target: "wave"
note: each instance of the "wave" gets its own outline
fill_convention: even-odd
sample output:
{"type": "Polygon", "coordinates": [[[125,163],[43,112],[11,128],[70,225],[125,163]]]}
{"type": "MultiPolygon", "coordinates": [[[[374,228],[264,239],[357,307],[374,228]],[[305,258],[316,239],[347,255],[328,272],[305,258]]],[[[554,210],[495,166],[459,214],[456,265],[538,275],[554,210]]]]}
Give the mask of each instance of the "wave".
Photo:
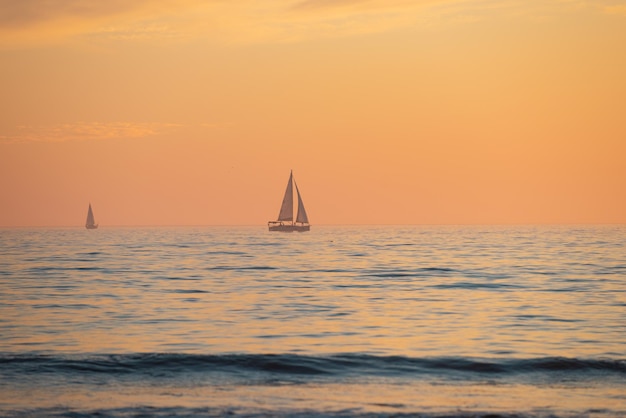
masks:
{"type": "Polygon", "coordinates": [[[590,359],[555,357],[524,359],[483,359],[463,357],[415,357],[348,354],[313,356],[290,354],[223,354],[217,355],[150,353],[129,354],[60,355],[0,354],[0,391],[13,394],[0,399],[0,416],[15,418],[61,417],[65,418],[102,417],[116,418],[145,417],[276,417],[445,418],[534,418],[588,416],[612,418],[625,415],[619,402],[626,384],[626,359],[590,359]],[[600,398],[595,403],[571,406],[569,397],[589,393],[600,398]],[[539,391],[555,397],[552,405],[544,406],[542,398],[535,402],[530,398],[539,391]],[[509,403],[508,396],[518,399],[509,403]]]}
{"type": "Polygon", "coordinates": [[[417,358],[398,356],[379,356],[355,354],[342,354],[326,356],[312,356],[289,354],[227,354],[215,355],[147,353],[133,354],[57,355],[20,355],[0,354],[0,377],[23,374],[56,373],[88,373],[118,375],[134,374],[156,376],[196,373],[217,373],[237,376],[256,375],[260,374],[290,376],[325,376],[333,378],[372,377],[379,376],[405,378],[450,377],[461,377],[466,379],[490,377],[511,377],[540,374],[545,376],[556,375],[561,378],[566,374],[568,379],[616,376],[622,380],[626,375],[626,359],[588,359],[557,357],[526,359],[483,359],[460,357],[435,357],[417,358]]]}

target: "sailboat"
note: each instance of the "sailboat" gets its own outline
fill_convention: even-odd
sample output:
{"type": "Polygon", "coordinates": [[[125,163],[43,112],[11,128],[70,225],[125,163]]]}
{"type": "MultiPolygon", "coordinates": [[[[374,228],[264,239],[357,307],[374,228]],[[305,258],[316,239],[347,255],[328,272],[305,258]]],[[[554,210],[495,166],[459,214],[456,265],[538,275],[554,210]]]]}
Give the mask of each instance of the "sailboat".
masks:
{"type": "Polygon", "coordinates": [[[88,229],[97,229],[99,225],[95,223],[95,221],[91,205],[90,203],[89,206],[86,223],[85,227],[88,229]]]}
{"type": "Polygon", "coordinates": [[[291,171],[285,193],[283,199],[279,215],[277,221],[269,221],[268,223],[269,231],[294,232],[294,231],[301,232],[309,231],[310,227],[307,214],[297,185],[293,177],[293,173],[291,171]],[[294,220],[294,214],[293,191],[295,185],[297,200],[297,209],[295,221],[294,220]]]}

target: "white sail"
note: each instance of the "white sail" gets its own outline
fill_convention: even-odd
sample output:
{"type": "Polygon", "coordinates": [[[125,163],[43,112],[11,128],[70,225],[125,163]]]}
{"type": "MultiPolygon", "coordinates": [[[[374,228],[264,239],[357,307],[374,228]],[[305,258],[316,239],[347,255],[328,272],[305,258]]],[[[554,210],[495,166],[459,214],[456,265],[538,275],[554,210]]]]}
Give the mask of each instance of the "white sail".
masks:
{"type": "Polygon", "coordinates": [[[298,201],[298,205],[296,222],[307,223],[309,222],[307,214],[297,185],[296,183],[296,189],[298,201]]]}
{"type": "Polygon", "coordinates": [[[278,221],[293,221],[293,183],[292,179],[293,175],[291,172],[288,183],[283,200],[278,218],[278,221]]]}
{"type": "Polygon", "coordinates": [[[86,228],[90,229],[94,229],[98,226],[95,223],[95,221],[91,205],[89,204],[88,212],[86,222],[86,228]]]}

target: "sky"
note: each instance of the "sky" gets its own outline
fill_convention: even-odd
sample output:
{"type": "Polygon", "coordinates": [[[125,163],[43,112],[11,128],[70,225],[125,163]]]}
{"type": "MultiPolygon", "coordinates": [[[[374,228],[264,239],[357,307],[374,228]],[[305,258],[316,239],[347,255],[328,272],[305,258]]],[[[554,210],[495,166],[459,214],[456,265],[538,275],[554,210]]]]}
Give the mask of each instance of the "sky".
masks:
{"type": "Polygon", "coordinates": [[[292,169],[312,224],[483,224],[626,223],[626,1],[596,0],[153,0],[90,2],[81,0],[0,0],[0,226],[83,226],[90,202],[99,226],[170,225],[261,225],[276,219],[289,174],[292,169]]]}

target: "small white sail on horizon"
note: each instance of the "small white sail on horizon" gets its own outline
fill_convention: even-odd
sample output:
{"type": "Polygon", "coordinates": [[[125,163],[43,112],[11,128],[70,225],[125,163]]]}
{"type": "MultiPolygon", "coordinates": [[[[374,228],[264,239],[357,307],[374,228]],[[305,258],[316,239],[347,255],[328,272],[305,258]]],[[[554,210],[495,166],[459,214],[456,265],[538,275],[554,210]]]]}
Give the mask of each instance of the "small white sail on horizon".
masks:
{"type": "Polygon", "coordinates": [[[95,220],[92,209],[91,204],[89,204],[88,212],[85,226],[87,230],[88,229],[97,229],[99,225],[95,223],[95,220]]]}
{"type": "Polygon", "coordinates": [[[272,221],[268,222],[269,231],[274,231],[291,232],[295,231],[302,232],[310,230],[309,220],[296,182],[291,171],[281,206],[277,221],[272,221]],[[297,199],[297,209],[295,223],[294,220],[294,209],[293,188],[295,184],[297,199]]]}

